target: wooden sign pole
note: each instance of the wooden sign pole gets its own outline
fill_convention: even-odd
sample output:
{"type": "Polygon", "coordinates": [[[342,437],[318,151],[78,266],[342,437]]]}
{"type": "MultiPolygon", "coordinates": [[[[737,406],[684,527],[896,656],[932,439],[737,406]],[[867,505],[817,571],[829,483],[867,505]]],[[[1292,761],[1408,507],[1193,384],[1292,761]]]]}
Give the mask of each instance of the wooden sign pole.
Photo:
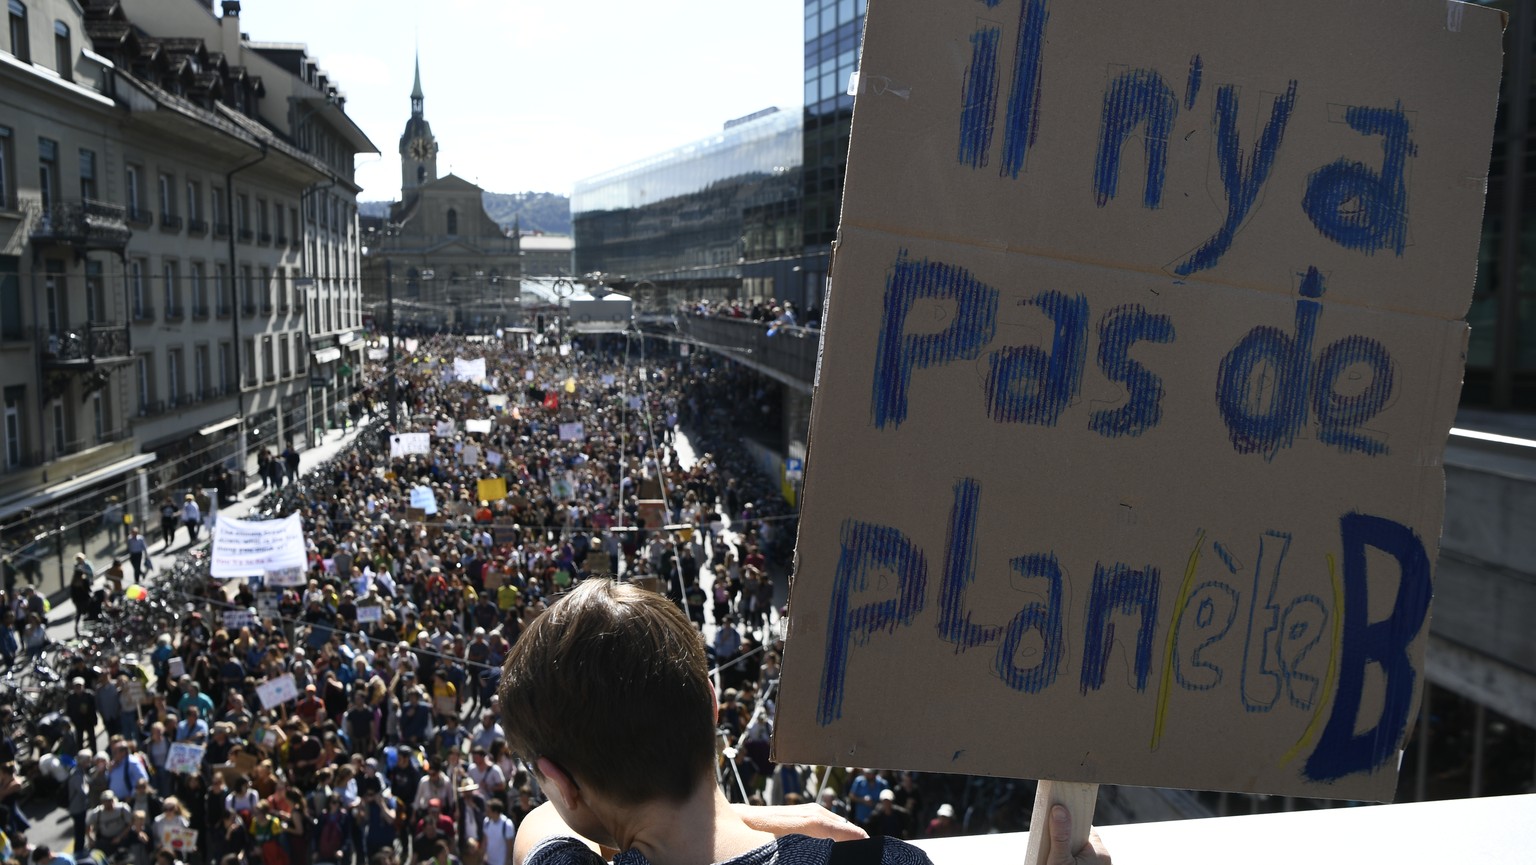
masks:
{"type": "Polygon", "coordinates": [[[1042,780],[1038,784],[1032,815],[1024,865],[1046,865],[1046,858],[1050,848],[1050,811],[1053,805],[1060,804],[1066,807],[1072,819],[1072,831],[1068,847],[1069,853],[1076,853],[1087,844],[1095,808],[1098,788],[1098,784],[1042,780]]]}

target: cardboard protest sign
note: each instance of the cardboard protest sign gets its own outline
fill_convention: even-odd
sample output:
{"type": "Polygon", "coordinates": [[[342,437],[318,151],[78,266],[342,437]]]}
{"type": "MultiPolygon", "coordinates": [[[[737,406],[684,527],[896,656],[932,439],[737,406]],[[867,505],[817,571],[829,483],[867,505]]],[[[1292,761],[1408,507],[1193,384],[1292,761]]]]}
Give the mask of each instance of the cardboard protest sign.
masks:
{"type": "Polygon", "coordinates": [[[449,437],[453,436],[456,430],[456,426],[454,420],[443,420],[437,422],[434,427],[434,434],[439,437],[449,437]]]}
{"type": "Polygon", "coordinates": [[[299,514],[291,514],[287,518],[262,521],[223,517],[213,533],[210,573],[213,578],[226,578],[259,576],[271,571],[292,568],[304,569],[308,563],[299,514]]]}
{"type": "Polygon", "coordinates": [[[409,490],[409,508],[418,509],[425,515],[431,515],[436,513],[438,508],[434,490],[430,487],[423,485],[418,485],[409,490]]]}
{"type": "Polygon", "coordinates": [[[584,424],[577,422],[559,424],[559,436],[562,441],[584,441],[586,437],[584,424]]]}
{"type": "Polygon", "coordinates": [[[198,830],[167,825],[161,828],[161,839],[165,847],[178,854],[189,853],[196,850],[198,830]]]}
{"type": "Polygon", "coordinates": [[[568,501],[575,498],[575,487],[571,474],[567,472],[552,473],[549,478],[551,494],[551,498],[558,502],[568,501]]]}
{"type": "Polygon", "coordinates": [[[307,581],[303,567],[292,567],[269,570],[263,574],[263,585],[270,587],[299,586],[306,585],[307,581]]]}
{"type": "Polygon", "coordinates": [[[399,433],[391,437],[391,447],[390,454],[391,458],[403,457],[412,454],[430,454],[431,438],[431,433],[399,433]]]}
{"type": "Polygon", "coordinates": [[[222,624],[225,629],[233,631],[255,624],[255,617],[249,610],[224,610],[222,614],[222,624]]]}
{"type": "Polygon", "coordinates": [[[1442,449],[1456,407],[1501,59],[1501,16],[1478,6],[1410,0],[1261,4],[1015,0],[982,5],[890,0],[870,7],[811,434],[774,759],[1093,782],[1366,799],[1391,798],[1401,746],[1420,699],[1428,604],[1443,507],[1442,449]]]}
{"type": "Polygon", "coordinates": [[[473,433],[490,433],[494,422],[488,418],[483,419],[470,419],[466,420],[465,425],[466,432],[473,433]]]}
{"type": "Polygon", "coordinates": [[[171,745],[166,760],[166,770],[174,774],[195,774],[201,771],[201,766],[206,749],[204,745],[184,742],[176,742],[171,745]]]}
{"type": "Polygon", "coordinates": [[[637,503],[637,511],[639,519],[645,528],[652,529],[658,528],[666,524],[667,510],[665,501],[660,499],[640,499],[637,503]]]}
{"type": "Polygon", "coordinates": [[[264,709],[271,709],[285,702],[297,699],[298,693],[293,675],[288,673],[265,681],[257,685],[257,692],[264,709]]]}
{"type": "Polygon", "coordinates": [[[458,381],[475,382],[482,381],[486,375],[486,362],[484,358],[466,359],[456,357],[453,362],[453,375],[458,381]]]}
{"type": "Polygon", "coordinates": [[[364,605],[357,607],[357,621],[361,624],[378,622],[382,620],[383,607],[376,605],[364,605]]]}
{"type": "Polygon", "coordinates": [[[477,481],[477,496],[480,501],[493,501],[503,499],[507,496],[507,488],[505,479],[499,477],[490,479],[481,479],[477,481]]]}

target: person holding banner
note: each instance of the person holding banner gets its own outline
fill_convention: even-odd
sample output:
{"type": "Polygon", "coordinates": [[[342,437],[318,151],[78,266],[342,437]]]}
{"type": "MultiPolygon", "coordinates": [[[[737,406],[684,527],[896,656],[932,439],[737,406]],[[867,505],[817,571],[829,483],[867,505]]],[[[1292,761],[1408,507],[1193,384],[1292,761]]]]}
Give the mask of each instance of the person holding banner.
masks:
{"type": "MultiPolygon", "coordinates": [[[[530,761],[548,801],[526,816],[514,841],[513,865],[601,865],[605,860],[598,847],[622,849],[627,864],[687,862],[746,863],[770,860],[798,865],[820,865],[834,855],[832,838],[855,842],[863,833],[814,805],[799,809],[734,807],[714,782],[716,701],[702,639],[679,609],[660,595],[602,577],[583,582],[532,623],[507,658],[499,694],[510,747],[530,761]]],[[[1052,812],[1048,865],[1108,862],[1108,854],[1096,840],[1075,856],[1065,849],[1071,826],[1065,808],[1052,812]]],[[[866,859],[892,865],[928,863],[923,851],[893,838],[865,842],[866,859]]]]}

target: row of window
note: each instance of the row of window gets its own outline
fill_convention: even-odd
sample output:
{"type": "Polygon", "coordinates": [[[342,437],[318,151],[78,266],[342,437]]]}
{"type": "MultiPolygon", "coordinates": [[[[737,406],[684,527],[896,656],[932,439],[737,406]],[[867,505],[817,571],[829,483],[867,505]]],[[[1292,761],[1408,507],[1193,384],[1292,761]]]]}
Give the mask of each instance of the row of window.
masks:
{"type": "MultiPolygon", "coordinates": [[[[205,343],[192,346],[189,353],[186,347],[174,347],[163,350],[163,366],[159,363],[153,350],[138,352],[136,372],[139,415],[147,416],[208,400],[220,398],[236,390],[233,347],[231,341],[223,340],[215,347],[205,343]]],[[[244,388],[306,374],[305,345],[301,334],[257,335],[243,340],[244,364],[244,388]]]]}
{"type": "Polygon", "coordinates": [[[152,274],[148,258],[133,258],[128,263],[128,282],[132,316],[137,322],[156,318],[154,306],[157,299],[163,303],[163,319],[169,321],[178,320],[189,314],[198,319],[210,315],[227,316],[233,313],[232,304],[238,304],[243,315],[285,313],[295,309],[295,288],[291,269],[240,264],[238,273],[237,298],[231,299],[228,290],[228,266],[222,262],[215,263],[210,273],[202,261],[187,262],[184,271],[181,263],[171,258],[162,259],[159,274],[152,274]]]}
{"type": "MultiPolygon", "coordinates": [[[[178,231],[185,225],[190,233],[199,234],[208,232],[210,218],[214,234],[224,236],[233,229],[240,241],[250,243],[290,245],[297,241],[298,207],[241,192],[235,194],[233,214],[227,210],[224,187],[211,182],[205,198],[202,180],[187,176],[180,191],[175,173],[162,171],[155,174],[159,222],[163,230],[178,231]],[[288,236],[291,228],[295,236],[288,236]]],[[[148,225],[156,220],[148,210],[144,186],[145,168],[131,163],[125,166],[125,202],[130,222],[148,225]]]]}
{"type": "MultiPolygon", "coordinates": [[[[28,11],[26,4],[20,0],[8,0],[8,29],[10,53],[19,60],[29,63],[33,62],[28,11]]],[[[65,80],[73,80],[73,53],[70,27],[62,21],[56,19],[53,24],[54,36],[54,70],[65,80]]]]}
{"type": "Polygon", "coordinates": [[[45,440],[50,450],[49,454],[27,453],[28,425],[25,416],[25,385],[5,387],[3,394],[3,412],[0,416],[0,432],[4,440],[0,458],[6,471],[26,465],[38,465],[45,459],[54,459],[120,438],[126,433],[114,420],[109,389],[92,392],[87,399],[91,409],[92,428],[87,435],[78,430],[74,414],[67,409],[66,402],[62,397],[51,400],[43,409],[44,416],[49,422],[45,440]]]}

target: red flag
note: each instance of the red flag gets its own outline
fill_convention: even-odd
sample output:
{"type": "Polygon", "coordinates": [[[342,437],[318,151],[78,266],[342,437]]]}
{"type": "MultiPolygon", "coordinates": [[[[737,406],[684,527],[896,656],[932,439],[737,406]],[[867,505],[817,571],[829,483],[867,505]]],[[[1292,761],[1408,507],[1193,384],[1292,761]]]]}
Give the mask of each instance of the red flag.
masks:
{"type": "Polygon", "coordinates": [[[543,401],[543,408],[553,411],[559,409],[559,400],[557,392],[553,391],[547,392],[543,401]]]}

